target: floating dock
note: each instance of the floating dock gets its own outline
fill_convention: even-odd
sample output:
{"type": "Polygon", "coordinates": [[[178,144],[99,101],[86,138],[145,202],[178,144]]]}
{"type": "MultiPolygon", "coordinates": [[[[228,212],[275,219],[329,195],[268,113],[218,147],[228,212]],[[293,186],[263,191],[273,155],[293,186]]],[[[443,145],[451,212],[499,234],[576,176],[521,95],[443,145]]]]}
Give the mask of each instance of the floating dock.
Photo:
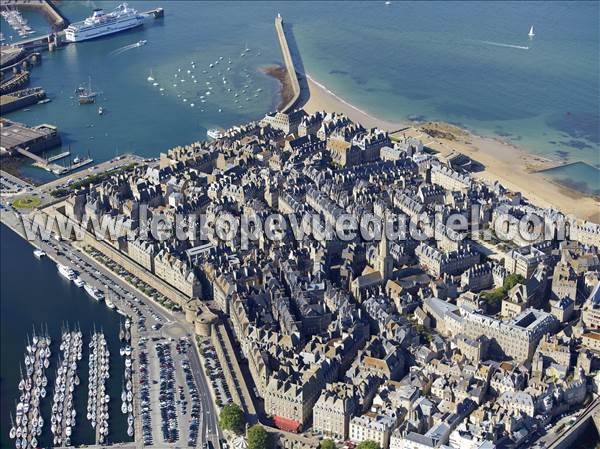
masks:
{"type": "Polygon", "coordinates": [[[93,163],[93,159],[88,157],[89,158],[84,159],[77,163],[71,164],[65,166],[53,163],[48,159],[43,159],[38,156],[36,159],[42,159],[40,160],[35,160],[33,165],[39,168],[42,168],[53,173],[57,175],[63,175],[69,173],[92,163],[93,163]]]}
{"type": "Polygon", "coordinates": [[[53,162],[57,160],[59,160],[68,156],[70,156],[70,151],[66,151],[61,153],[47,158],[46,160],[49,162],[53,162]]]}

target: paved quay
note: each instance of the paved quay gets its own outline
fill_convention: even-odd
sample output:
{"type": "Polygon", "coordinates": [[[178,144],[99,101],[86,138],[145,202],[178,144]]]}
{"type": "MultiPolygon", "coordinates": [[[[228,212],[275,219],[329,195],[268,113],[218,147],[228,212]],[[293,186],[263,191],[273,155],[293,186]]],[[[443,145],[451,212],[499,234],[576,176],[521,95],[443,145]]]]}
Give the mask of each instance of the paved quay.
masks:
{"type": "Polygon", "coordinates": [[[121,168],[134,163],[142,163],[145,159],[137,155],[127,154],[71,173],[62,177],[37,186],[31,183],[3,170],[0,170],[0,195],[6,203],[11,202],[22,197],[37,197],[41,202],[38,207],[42,208],[62,200],[61,198],[56,198],[52,196],[52,192],[62,188],[67,189],[74,183],[93,176],[97,176],[107,171],[121,168]]]}

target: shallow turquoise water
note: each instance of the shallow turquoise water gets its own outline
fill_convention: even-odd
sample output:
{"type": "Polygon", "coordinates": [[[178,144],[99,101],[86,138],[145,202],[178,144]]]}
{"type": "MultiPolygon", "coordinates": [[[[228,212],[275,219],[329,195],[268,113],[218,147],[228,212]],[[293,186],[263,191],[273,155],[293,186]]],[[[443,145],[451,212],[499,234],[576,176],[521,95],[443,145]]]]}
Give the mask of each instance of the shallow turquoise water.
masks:
{"type": "MultiPolygon", "coordinates": [[[[583,161],[597,168],[600,164],[598,56],[599,2],[395,2],[388,6],[382,2],[134,2],[138,11],[164,5],[166,13],[165,19],[126,33],[68,47],[53,54],[45,54],[43,66],[33,72],[34,84],[45,86],[54,102],[10,115],[27,123],[55,122],[75,151],[90,152],[99,161],[126,150],[153,156],[173,145],[204,138],[206,128],[233,124],[259,118],[277,105],[277,83],[256,70],[260,66],[281,61],[272,19],[279,11],[290,25],[301,55],[303,69],[338,95],[377,116],[390,120],[435,119],[460,124],[480,133],[500,137],[531,151],[569,162],[583,161]],[[109,113],[99,118],[95,107],[79,107],[69,97],[78,85],[89,77],[104,94],[101,103],[109,113]],[[226,85],[219,84],[223,75],[198,73],[220,57],[233,60],[226,85]],[[189,79],[173,88],[173,76],[180,67],[186,72],[192,59],[197,62],[197,84],[191,85],[189,79]],[[151,68],[165,90],[164,97],[145,80],[151,68]],[[140,39],[148,39],[148,45],[115,55],[111,53],[140,39]],[[203,104],[198,100],[207,90],[206,80],[213,83],[213,91],[203,104]],[[526,36],[530,26],[535,26],[536,36],[532,41],[526,36]],[[226,91],[227,86],[239,94],[237,98],[226,91]],[[248,46],[251,50],[244,58],[239,55],[248,46]],[[241,94],[245,84],[251,95],[241,94]],[[188,106],[194,98],[195,108],[188,106]]],[[[88,15],[92,5],[110,8],[117,2],[61,2],[61,8],[70,19],[77,20],[88,15]]],[[[597,174],[584,181],[599,186],[597,174]]],[[[37,18],[40,30],[46,26],[37,18]]]]}
{"type": "Polygon", "coordinates": [[[591,183],[586,180],[594,179],[598,180],[598,169],[595,168],[583,162],[578,162],[543,171],[543,174],[549,176],[556,181],[566,186],[585,193],[593,195],[600,196],[600,188],[597,183],[591,183]]]}

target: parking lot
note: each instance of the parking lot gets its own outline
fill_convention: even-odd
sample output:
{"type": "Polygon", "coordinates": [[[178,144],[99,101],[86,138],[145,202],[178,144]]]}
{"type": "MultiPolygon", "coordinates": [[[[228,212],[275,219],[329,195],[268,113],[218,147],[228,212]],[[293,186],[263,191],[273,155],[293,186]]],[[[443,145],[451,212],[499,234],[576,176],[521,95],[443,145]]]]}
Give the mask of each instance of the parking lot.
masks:
{"type": "Polygon", "coordinates": [[[217,405],[221,406],[232,402],[230,391],[224,376],[223,371],[213,345],[207,340],[206,340],[199,344],[201,353],[203,355],[205,368],[205,373],[212,387],[215,397],[217,405]]]}
{"type": "Polygon", "coordinates": [[[170,443],[184,444],[189,447],[198,447],[202,442],[200,436],[200,430],[204,414],[211,410],[204,410],[200,398],[200,394],[193,375],[188,355],[190,344],[188,337],[182,337],[178,339],[155,336],[145,342],[142,352],[144,353],[140,379],[140,385],[144,433],[143,437],[145,444],[170,443]],[[153,347],[149,355],[148,344],[153,347]]]}
{"type": "Polygon", "coordinates": [[[34,192],[34,186],[4,171],[0,171],[0,194],[7,196],[30,192],[34,192]]]}

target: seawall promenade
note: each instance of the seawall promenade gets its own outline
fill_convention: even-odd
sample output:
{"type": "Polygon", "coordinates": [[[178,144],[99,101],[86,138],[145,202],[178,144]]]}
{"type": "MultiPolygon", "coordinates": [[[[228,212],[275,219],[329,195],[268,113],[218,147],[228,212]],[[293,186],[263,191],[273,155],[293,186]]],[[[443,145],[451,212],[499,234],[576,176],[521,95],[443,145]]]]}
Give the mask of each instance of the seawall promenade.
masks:
{"type": "Polygon", "coordinates": [[[294,63],[285,34],[283,23],[283,19],[279,13],[275,20],[275,26],[284,61],[293,94],[292,98],[285,104],[281,107],[280,112],[285,113],[293,109],[299,98],[301,92],[297,74],[294,63]]]}

